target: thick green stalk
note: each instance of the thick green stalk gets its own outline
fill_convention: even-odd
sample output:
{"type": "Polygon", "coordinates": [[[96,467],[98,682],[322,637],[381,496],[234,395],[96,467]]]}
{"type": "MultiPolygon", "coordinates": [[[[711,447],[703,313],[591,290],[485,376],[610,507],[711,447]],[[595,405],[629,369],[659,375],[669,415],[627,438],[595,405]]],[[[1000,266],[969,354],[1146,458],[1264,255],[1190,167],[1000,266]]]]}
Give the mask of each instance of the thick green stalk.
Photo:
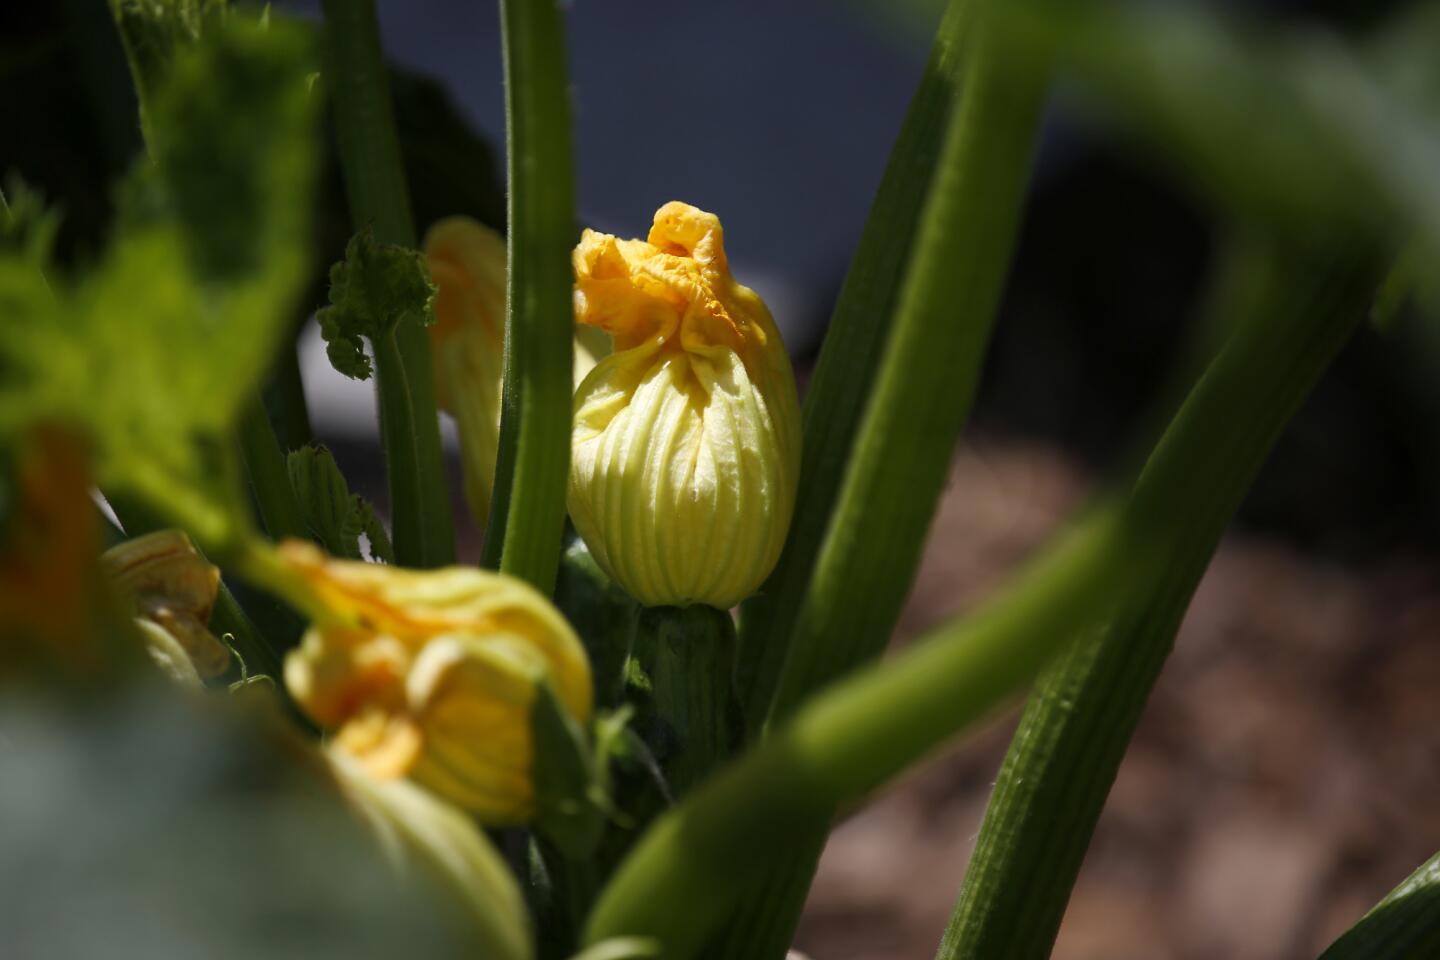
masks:
{"type": "Polygon", "coordinates": [[[1190,562],[1182,550],[1194,542],[1193,527],[1214,521],[1214,485],[1236,475],[1251,476],[1274,431],[1246,429],[1260,399],[1291,409],[1310,384],[1286,365],[1288,357],[1314,372],[1323,368],[1344,333],[1308,338],[1302,350],[1268,327],[1236,338],[1208,369],[1161,440],[1134,490],[1122,505],[1103,508],[978,613],[937,632],[886,663],[855,674],[812,699],[757,747],[696,791],[689,800],[659,820],[612,880],[592,914],[588,941],[624,934],[659,937],[667,959],[688,957],[726,913],[735,896],[768,865],[767,848],[875,787],[1000,702],[1033,675],[1064,642],[1105,621],[1113,611],[1166,585],[1172,564],[1190,562]],[[1290,394],[1267,392],[1276,380],[1288,383],[1290,394]]]}
{"type": "Polygon", "coordinates": [[[1387,895],[1355,925],[1326,950],[1320,960],[1403,960],[1440,955],[1440,854],[1436,854],[1387,895]]]}
{"type": "Polygon", "coordinates": [[[615,709],[624,703],[625,669],[630,653],[640,608],[636,601],[610,581],[594,560],[582,538],[572,529],[567,529],[565,546],[558,571],[553,598],[556,606],[574,627],[582,642],[591,665],[596,707],[603,710],[615,709]]]}
{"type": "Polygon", "coordinates": [[[702,605],[686,607],[650,607],[641,609],[626,672],[629,702],[637,707],[632,727],[644,739],[663,772],[673,799],[685,796],[728,757],[735,743],[738,721],[732,685],[735,631],[729,612],[702,605]]]}
{"type": "Polygon", "coordinates": [[[289,343],[282,349],[271,377],[262,392],[263,400],[281,450],[287,454],[315,442],[298,362],[297,352],[293,343],[289,343]]]}
{"type": "Polygon", "coordinates": [[[287,538],[311,539],[311,533],[292,486],[285,458],[279,446],[266,412],[257,393],[243,408],[237,430],[241,454],[260,517],[270,537],[277,541],[287,538]]]}
{"type": "Polygon", "coordinates": [[[443,562],[432,556],[432,545],[417,537],[427,530],[428,499],[421,472],[407,467],[420,461],[419,440],[410,429],[414,421],[413,394],[409,388],[407,370],[396,336],[392,335],[373,340],[381,438],[387,461],[394,545],[398,563],[407,566],[435,566],[443,562]]]}
{"type": "Polygon", "coordinates": [[[1084,636],[1043,673],[1032,694],[999,776],[961,894],[938,954],[942,960],[1004,956],[1022,960],[1048,957],[1089,840],[1130,738],[1195,589],[1228,522],[1280,431],[1368,309],[1379,275],[1369,264],[1325,261],[1267,261],[1262,282],[1236,291],[1245,299],[1227,304],[1241,325],[1220,364],[1201,386],[1224,400],[1215,404],[1216,416],[1195,423],[1209,434],[1212,457],[1192,475],[1161,478],[1163,447],[1139,481],[1142,491],[1164,481],[1206,492],[1176,537],[1155,587],[1119,606],[1104,630],[1084,636]]]}
{"type": "MultiPolygon", "coordinates": [[[[324,0],[327,82],[333,100],[340,159],[355,228],[371,227],[378,241],[413,247],[416,242],[373,0],[324,0]]],[[[425,330],[415,323],[403,322],[394,331],[394,344],[376,345],[377,386],[390,491],[394,543],[399,564],[414,567],[437,567],[454,561],[454,532],[450,498],[440,437],[429,345],[425,330]]]]}
{"type": "Polygon", "coordinates": [[[969,412],[994,314],[1006,277],[1045,86],[1041,77],[1013,72],[974,31],[978,24],[971,20],[966,42],[963,87],[948,131],[883,360],[825,538],[793,628],[790,647],[770,715],[783,718],[813,692],[879,653],[890,635],[913,578],[959,433],[969,412]]]}
{"type": "MultiPolygon", "coordinates": [[[[768,618],[746,635],[749,650],[790,647],[769,708],[772,722],[786,716],[817,689],[879,654],[889,637],[911,584],[959,432],[967,417],[1008,266],[1045,85],[1041,77],[1017,74],[994,56],[965,0],[950,9],[937,42],[935,89],[921,91],[919,125],[951,98],[950,122],[881,365],[855,441],[854,454],[836,493],[833,518],[810,558],[793,552],[783,586],[773,587],[768,618]],[[945,95],[957,69],[963,86],[957,99],[945,95]]],[[[827,814],[774,850],[777,874],[750,894],[730,924],[720,957],[781,957],[788,945],[831,818],[827,814]]],[[[751,689],[752,720],[766,697],[767,671],[761,670],[761,683],[751,689]]],[[[841,360],[855,363],[848,350],[872,348],[848,332],[841,360]]],[[[838,454],[844,438],[832,437],[827,453],[838,454]]],[[[807,538],[824,518],[812,515],[807,538]]]]}
{"type": "Polygon", "coordinates": [[[952,0],[871,206],[870,214],[835,307],[805,399],[800,489],[806,492],[798,501],[782,557],[762,589],[744,603],[740,625],[737,681],[750,737],[757,736],[768,714],[797,616],[839,493],[847,462],[881,357],[914,239],[959,85],[962,62],[959,49],[961,13],[971,0],[952,0]]]}
{"type": "Polygon", "coordinates": [[[487,527],[484,563],[525,579],[547,594],[552,591],[561,547],[570,446],[573,351],[572,276],[570,256],[575,226],[572,134],[562,15],[556,0],[501,0],[507,118],[508,200],[508,270],[504,392],[494,491],[487,527]]]}
{"type": "Polygon", "coordinates": [[[1134,553],[1112,511],[1088,523],[979,615],[937,631],[890,662],[855,674],[815,698],[757,746],[695,790],[689,799],[658,819],[609,882],[593,910],[586,933],[588,944],[622,934],[657,938],[667,960],[682,960],[693,955],[728,914],[740,894],[772,865],[774,847],[828,819],[837,805],[857,798],[996,705],[1036,672],[1074,622],[1092,618],[1109,590],[1121,584],[1114,560],[1134,553]]]}

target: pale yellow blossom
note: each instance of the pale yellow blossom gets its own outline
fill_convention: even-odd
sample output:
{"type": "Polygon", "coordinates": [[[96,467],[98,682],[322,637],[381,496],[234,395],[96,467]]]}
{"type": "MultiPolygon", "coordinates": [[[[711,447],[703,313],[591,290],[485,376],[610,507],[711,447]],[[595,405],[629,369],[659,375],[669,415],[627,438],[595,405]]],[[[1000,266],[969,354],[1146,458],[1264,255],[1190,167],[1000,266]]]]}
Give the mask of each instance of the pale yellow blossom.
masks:
{"type": "Polygon", "coordinates": [[[197,551],[187,534],[177,530],[161,530],[121,543],[109,549],[102,557],[102,565],[119,589],[133,601],[134,613],[152,659],[171,677],[188,684],[221,676],[229,666],[229,649],[210,632],[208,624],[220,585],[220,571],[197,551]]]}
{"type": "Polygon", "coordinates": [[[771,314],[758,296],[731,276],[718,217],[686,204],[673,201],[660,208],[646,240],[625,240],[586,229],[574,255],[576,321],[603,329],[613,337],[615,353],[597,364],[575,395],[568,505],[573,521],[603,570],[646,605],[706,603],[723,609],[744,599],[759,586],[778,560],[794,509],[800,454],[800,408],[790,364],[771,314]]]}
{"type": "MultiPolygon", "coordinates": [[[[432,281],[437,289],[434,305],[435,322],[429,329],[435,368],[438,405],[455,418],[461,446],[467,501],[476,524],[485,525],[493,489],[500,422],[503,369],[507,255],[504,237],[470,217],[454,216],[436,222],[426,234],[424,248],[432,281]]],[[[574,375],[577,385],[607,350],[603,336],[577,329],[574,359],[574,375]]]]}

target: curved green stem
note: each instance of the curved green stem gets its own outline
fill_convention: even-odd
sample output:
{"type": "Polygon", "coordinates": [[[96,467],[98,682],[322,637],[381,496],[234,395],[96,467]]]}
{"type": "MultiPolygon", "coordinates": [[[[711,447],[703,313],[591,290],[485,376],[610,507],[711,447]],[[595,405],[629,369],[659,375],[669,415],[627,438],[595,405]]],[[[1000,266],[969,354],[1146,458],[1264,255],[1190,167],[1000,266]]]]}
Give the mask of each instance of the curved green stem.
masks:
{"type": "MultiPolygon", "coordinates": [[[[910,587],[956,440],[968,414],[1005,277],[1045,89],[1044,77],[1017,71],[995,57],[969,0],[954,0],[940,29],[933,58],[892,164],[888,194],[877,199],[875,231],[904,229],[921,218],[908,273],[899,285],[904,251],[884,250],[884,235],[869,238],[882,252],[860,250],[877,262],[857,262],[853,307],[838,313],[816,391],[807,405],[805,495],[786,555],[761,599],[747,606],[742,635],[745,665],[752,671],[746,712],[753,737],[767,714],[776,723],[826,683],[880,654],[910,587]],[[882,361],[871,359],[881,344],[883,325],[857,311],[888,309],[890,296],[899,298],[882,361]],[[934,128],[944,116],[949,124],[923,208],[914,180],[924,181],[941,134],[934,128]],[[867,366],[879,365],[866,407],[859,392],[872,378],[867,366]],[[853,436],[854,451],[846,470],[840,466],[853,436]]],[[[832,816],[828,813],[774,851],[777,873],[747,896],[718,956],[749,957],[784,956],[832,816]]]]}
{"type": "MultiPolygon", "coordinates": [[[[324,0],[328,84],[334,103],[339,153],[354,226],[371,226],[378,241],[414,247],[416,242],[373,0],[324,0]]],[[[382,431],[392,499],[393,535],[398,562],[407,567],[438,567],[454,561],[454,527],[438,419],[429,344],[425,329],[412,322],[403,322],[396,328],[392,344],[375,344],[382,431]],[[380,359],[392,347],[399,358],[380,359]]]]}
{"type": "Polygon", "coordinates": [[[1081,638],[1041,676],[1028,703],[997,782],[961,894],[938,954],[942,960],[1004,956],[1020,959],[1048,957],[1088,843],[1128,743],[1196,587],[1227,524],[1280,431],[1367,310],[1379,275],[1370,263],[1270,259],[1261,282],[1238,291],[1245,300],[1229,305],[1241,327],[1196,393],[1214,398],[1208,406],[1193,398],[1180,415],[1191,431],[1205,437],[1211,456],[1186,475],[1167,469],[1164,442],[1142,476],[1136,497],[1153,488],[1194,489],[1194,507],[1177,533],[1153,588],[1119,606],[1104,629],[1081,638]]]}
{"type": "Polygon", "coordinates": [[[245,469],[262,522],[272,539],[298,538],[310,539],[311,533],[293,488],[284,456],[258,393],[245,406],[241,413],[238,429],[239,446],[245,469]]]}
{"type": "Polygon", "coordinates": [[[385,451],[392,517],[393,540],[397,560],[402,566],[439,566],[442,546],[428,540],[433,529],[427,520],[430,503],[422,481],[421,457],[418,440],[411,428],[415,419],[413,396],[408,383],[407,368],[394,335],[376,338],[373,343],[382,445],[385,451]]]}
{"type": "Polygon", "coordinates": [[[1387,895],[1354,926],[1327,949],[1319,960],[1404,960],[1440,955],[1440,854],[1436,854],[1387,895]]]}
{"type": "Polygon", "coordinates": [[[845,469],[884,350],[891,315],[897,301],[960,82],[962,12],[972,0],[951,0],[871,207],[867,222],[837,301],[804,402],[803,444],[799,498],[781,559],[761,590],[742,605],[737,680],[749,737],[758,736],[768,715],[790,640],[845,474],[845,469]]]}
{"type": "Polygon", "coordinates": [[[644,739],[664,774],[672,798],[682,798],[705,779],[731,754],[737,725],[732,678],[735,637],[734,625],[729,612],[699,604],[688,607],[648,607],[641,609],[626,670],[629,702],[637,708],[632,728],[644,739]]]}
{"type": "Polygon", "coordinates": [[[272,544],[260,539],[247,539],[226,559],[227,565],[248,582],[285,601],[313,624],[352,626],[343,613],[334,609],[322,599],[312,586],[283,560],[272,544]]]}
{"type": "Polygon", "coordinates": [[[950,124],[885,353],[811,579],[795,619],[789,651],[771,710],[771,718],[783,718],[822,685],[878,654],[889,637],[911,583],[958,435],[968,414],[1016,231],[1045,82],[1034,75],[1015,75],[993,57],[989,46],[972,36],[967,40],[963,89],[950,124]]]}
{"type": "Polygon", "coordinates": [[[1344,336],[1331,325],[1296,349],[1291,326],[1246,329],[1210,366],[1162,438],[1134,490],[1122,504],[1103,507],[981,612],[935,634],[884,664],[856,674],[809,701],[766,740],[660,820],[617,873],[593,913],[587,935],[592,942],[614,935],[654,936],[664,943],[666,957],[688,957],[725,913],[739,891],[765,869],[768,848],[887,779],[992,707],[1031,677],[1067,641],[1108,620],[1113,612],[1165,588],[1173,579],[1172,567],[1194,561],[1195,528],[1206,529],[1227,504],[1216,504],[1215,488],[1247,483],[1279,426],[1254,408],[1255,401],[1273,402],[1287,416],[1344,336]],[[1250,429],[1251,419],[1268,422],[1250,429]]]}
{"type": "Polygon", "coordinates": [[[573,353],[572,274],[570,255],[575,225],[571,126],[562,15],[556,0],[501,0],[507,115],[509,258],[503,400],[495,482],[483,562],[526,580],[548,595],[553,589],[562,541],[570,442],[573,353]]]}
{"type": "Polygon", "coordinates": [[[858,673],[816,697],[762,743],[697,789],[686,802],[658,819],[606,887],[590,918],[587,943],[625,934],[659,939],[667,960],[689,958],[727,914],[740,892],[771,864],[771,849],[829,817],[837,805],[857,798],[999,703],[1037,670],[1074,623],[1093,617],[1107,591],[1122,584],[1114,559],[1135,552],[1112,509],[1091,520],[976,617],[938,631],[887,664],[858,673]]]}
{"type": "Polygon", "coordinates": [[[299,367],[296,347],[293,342],[287,342],[278,356],[271,378],[262,391],[264,404],[282,451],[286,453],[299,449],[314,442],[314,436],[299,367]]]}

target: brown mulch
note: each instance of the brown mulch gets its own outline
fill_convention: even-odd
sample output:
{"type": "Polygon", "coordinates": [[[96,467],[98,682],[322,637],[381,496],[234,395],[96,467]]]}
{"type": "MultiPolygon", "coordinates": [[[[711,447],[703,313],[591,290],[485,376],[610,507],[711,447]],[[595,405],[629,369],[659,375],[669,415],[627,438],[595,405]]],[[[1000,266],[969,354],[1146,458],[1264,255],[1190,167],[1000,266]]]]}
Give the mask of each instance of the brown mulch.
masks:
{"type": "MultiPolygon", "coordinates": [[[[1397,557],[1372,569],[1348,569],[1310,558],[1277,541],[1233,533],[1224,543],[1203,582],[1120,772],[1077,884],[1054,955],[1059,960],[1266,960],[1313,957],[1440,845],[1440,568],[1419,557],[1397,557]]],[[[989,791],[1015,721],[1014,707],[878,796],[832,835],[796,943],[815,960],[919,960],[932,957],[966,867],[989,791]]],[[[990,441],[958,455],[898,640],[978,603],[1061,522],[1087,492],[1087,477],[1050,448],[990,441]]]]}

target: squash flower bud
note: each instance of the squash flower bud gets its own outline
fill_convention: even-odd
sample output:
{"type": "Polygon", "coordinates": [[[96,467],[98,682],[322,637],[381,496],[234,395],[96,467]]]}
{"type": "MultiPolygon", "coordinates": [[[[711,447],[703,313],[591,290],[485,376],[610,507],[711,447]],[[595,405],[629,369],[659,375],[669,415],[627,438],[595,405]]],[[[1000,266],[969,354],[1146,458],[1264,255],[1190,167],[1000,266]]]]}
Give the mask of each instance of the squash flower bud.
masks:
{"type": "Polygon", "coordinates": [[[762,299],[731,276],[718,217],[683,203],[671,201],[657,211],[647,240],[625,240],[586,229],[574,253],[576,322],[601,328],[614,337],[615,354],[599,362],[576,392],[568,499],[569,514],[601,567],[625,590],[646,605],[706,604],[727,609],[753,593],[776,564],[791,520],[799,472],[800,413],[792,371],[776,325],[762,299]]]}
{"type": "Polygon", "coordinates": [[[229,649],[212,634],[207,626],[219,589],[220,571],[200,555],[187,535],[179,530],[161,530],[118,544],[102,554],[102,566],[118,587],[133,598],[135,617],[152,659],[167,673],[184,684],[198,686],[201,679],[212,679],[223,674],[229,665],[229,649]]]}
{"type": "Polygon", "coordinates": [[[339,729],[334,741],[379,779],[410,778],[492,824],[524,823],[536,810],[532,710],[541,684],[548,684],[561,708],[583,726],[593,709],[590,670],[582,646],[567,622],[543,596],[518,578],[460,566],[422,572],[328,557],[311,544],[289,541],[280,548],[281,559],[336,616],[333,622],[314,625],[285,662],[285,681],[296,701],[323,727],[339,729]]]}
{"type": "MultiPolygon", "coordinates": [[[[454,216],[436,222],[425,235],[424,250],[436,294],[434,302],[435,322],[429,328],[435,368],[438,406],[455,417],[460,438],[467,502],[476,523],[483,526],[487,519],[493,487],[499,431],[503,377],[507,257],[504,237],[470,217],[454,216]]],[[[604,338],[576,333],[574,374],[577,385],[605,351],[604,338]]]]}

